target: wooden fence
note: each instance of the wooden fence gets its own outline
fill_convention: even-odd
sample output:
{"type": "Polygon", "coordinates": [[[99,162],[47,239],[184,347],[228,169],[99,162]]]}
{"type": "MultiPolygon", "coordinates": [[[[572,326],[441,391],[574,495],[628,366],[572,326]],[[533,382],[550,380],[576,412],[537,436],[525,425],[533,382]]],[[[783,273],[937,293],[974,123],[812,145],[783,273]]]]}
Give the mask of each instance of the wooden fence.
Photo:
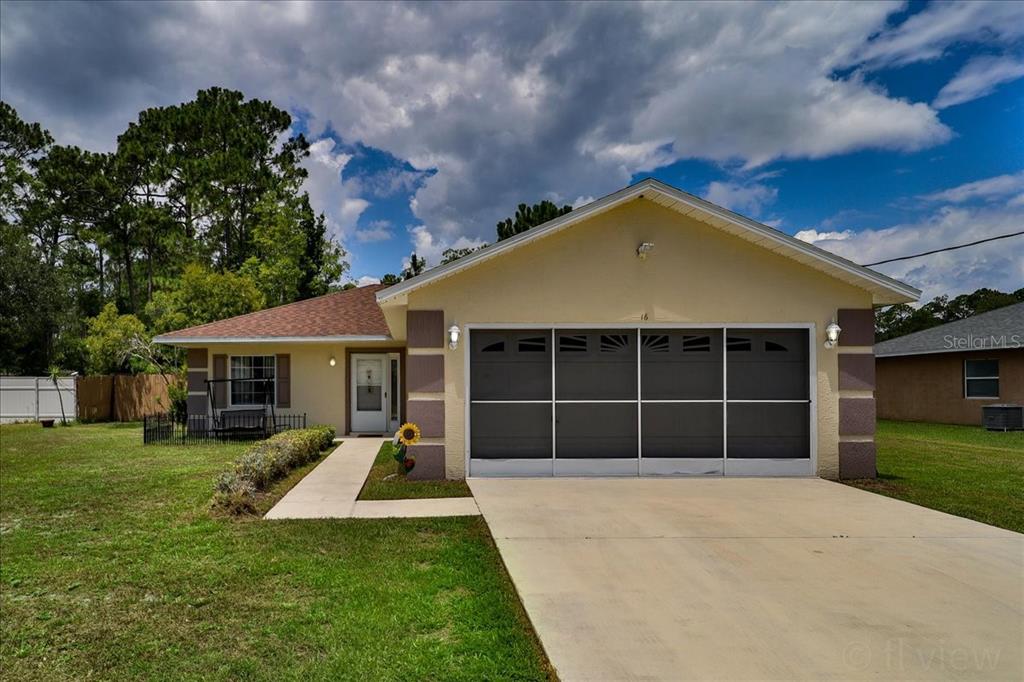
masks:
{"type": "Polygon", "coordinates": [[[77,401],[79,418],[88,421],[141,421],[145,415],[168,412],[171,406],[167,385],[180,381],[175,375],[138,374],[140,375],[104,375],[79,377],[77,384],[77,401]]]}

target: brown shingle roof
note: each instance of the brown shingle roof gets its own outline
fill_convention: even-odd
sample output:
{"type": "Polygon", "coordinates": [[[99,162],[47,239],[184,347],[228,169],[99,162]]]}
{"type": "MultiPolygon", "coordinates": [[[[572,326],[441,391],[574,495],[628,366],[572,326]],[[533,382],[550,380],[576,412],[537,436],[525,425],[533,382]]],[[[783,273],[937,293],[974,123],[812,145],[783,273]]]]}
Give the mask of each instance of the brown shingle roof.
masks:
{"type": "Polygon", "coordinates": [[[384,285],[371,285],[329,294],[160,335],[155,340],[159,342],[187,341],[191,339],[311,337],[350,336],[389,336],[390,332],[382,312],[374,296],[384,285]]]}

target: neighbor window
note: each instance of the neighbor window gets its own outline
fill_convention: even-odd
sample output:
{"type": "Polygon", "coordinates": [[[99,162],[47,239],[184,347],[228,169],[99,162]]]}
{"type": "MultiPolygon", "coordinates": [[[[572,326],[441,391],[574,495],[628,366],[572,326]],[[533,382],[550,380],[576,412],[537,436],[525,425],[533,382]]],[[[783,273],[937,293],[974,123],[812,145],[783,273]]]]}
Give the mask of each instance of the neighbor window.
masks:
{"type": "Polygon", "coordinates": [[[232,405],[256,405],[273,404],[275,400],[275,356],[232,356],[230,370],[230,392],[232,405]]]}
{"type": "Polygon", "coordinates": [[[964,394],[966,398],[999,398],[999,373],[998,360],[965,360],[964,371],[965,380],[964,385],[964,394]]]}

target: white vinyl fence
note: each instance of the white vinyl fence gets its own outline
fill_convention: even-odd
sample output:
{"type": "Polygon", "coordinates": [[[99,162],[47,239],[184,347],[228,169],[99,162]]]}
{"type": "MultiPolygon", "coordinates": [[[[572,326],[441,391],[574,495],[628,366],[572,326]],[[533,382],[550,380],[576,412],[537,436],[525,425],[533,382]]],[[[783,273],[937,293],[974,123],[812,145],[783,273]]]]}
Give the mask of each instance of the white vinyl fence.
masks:
{"type": "Polygon", "coordinates": [[[63,401],[64,413],[69,421],[76,417],[76,377],[64,377],[58,379],[60,395],[58,397],[58,388],[49,377],[26,377],[0,376],[0,423],[7,423],[19,421],[35,421],[41,419],[53,418],[59,420],[61,416],[61,398],[63,401]]]}

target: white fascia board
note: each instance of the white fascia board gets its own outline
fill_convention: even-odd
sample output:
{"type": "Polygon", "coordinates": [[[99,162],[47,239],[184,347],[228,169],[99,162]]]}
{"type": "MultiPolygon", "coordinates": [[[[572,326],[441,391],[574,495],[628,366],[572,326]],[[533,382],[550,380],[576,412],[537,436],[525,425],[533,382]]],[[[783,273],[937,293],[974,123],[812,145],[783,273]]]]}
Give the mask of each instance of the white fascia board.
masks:
{"type": "Polygon", "coordinates": [[[390,336],[384,335],[341,335],[339,336],[299,336],[277,337],[179,337],[157,336],[152,339],[156,343],[172,345],[250,344],[263,343],[261,344],[284,343],[307,344],[336,343],[381,342],[391,342],[395,340],[390,336]]]}
{"type": "Polygon", "coordinates": [[[649,192],[656,192],[697,210],[743,228],[781,246],[807,255],[903,298],[917,300],[922,292],[918,289],[808,243],[653,179],[649,178],[611,194],[539,226],[480,250],[451,263],[433,269],[421,275],[377,292],[376,297],[380,305],[418,288],[586,219],[649,192]]]}

